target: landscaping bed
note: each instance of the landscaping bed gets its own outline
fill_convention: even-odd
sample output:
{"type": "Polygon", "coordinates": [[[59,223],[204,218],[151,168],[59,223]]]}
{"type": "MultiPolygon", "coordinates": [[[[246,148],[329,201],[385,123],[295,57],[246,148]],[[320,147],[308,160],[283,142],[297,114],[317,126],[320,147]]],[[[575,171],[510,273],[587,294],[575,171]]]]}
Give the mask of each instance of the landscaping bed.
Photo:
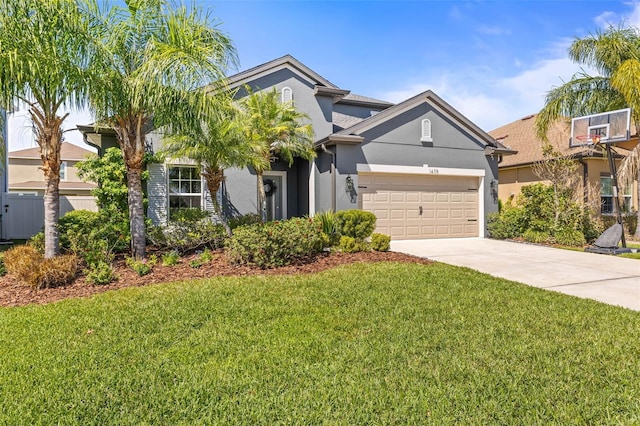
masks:
{"type": "Polygon", "coordinates": [[[34,289],[18,282],[10,276],[0,277],[0,306],[20,306],[30,304],[44,304],[73,297],[85,297],[111,290],[173,281],[220,276],[277,275],[303,274],[314,273],[344,264],[363,262],[391,261],[419,263],[430,263],[429,260],[399,253],[391,252],[323,253],[306,262],[278,268],[266,269],[231,264],[221,250],[214,252],[213,260],[197,268],[190,267],[190,261],[197,256],[194,254],[182,257],[179,264],[172,266],[164,266],[159,263],[154,266],[152,271],[149,275],[140,276],[126,265],[124,257],[118,258],[115,263],[115,271],[119,280],[106,285],[94,285],[87,283],[84,276],[79,273],[72,285],[54,288],[34,289]]]}

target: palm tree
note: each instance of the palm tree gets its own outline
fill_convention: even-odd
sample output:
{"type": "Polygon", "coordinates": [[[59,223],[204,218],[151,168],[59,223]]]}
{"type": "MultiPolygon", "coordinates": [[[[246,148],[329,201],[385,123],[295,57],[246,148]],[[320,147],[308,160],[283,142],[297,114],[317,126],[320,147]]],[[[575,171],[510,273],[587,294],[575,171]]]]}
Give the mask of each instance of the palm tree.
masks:
{"type": "Polygon", "coordinates": [[[19,102],[27,105],[33,128],[36,142],[39,146],[45,180],[44,211],[45,257],[50,258],[59,254],[59,239],[57,226],[59,213],[60,146],[63,141],[63,125],[68,115],[61,112],[63,105],[73,108],[84,105],[86,92],[90,84],[87,61],[90,44],[88,28],[81,12],[82,2],[71,0],[1,0],[0,5],[0,97],[5,108],[10,109],[19,102]]]}
{"type": "Polygon", "coordinates": [[[163,153],[170,156],[187,158],[195,161],[205,179],[208,190],[211,196],[214,211],[230,237],[232,232],[216,196],[221,184],[225,180],[224,169],[230,167],[245,167],[250,163],[253,152],[251,144],[243,138],[236,120],[237,108],[232,102],[231,94],[225,92],[216,95],[215,104],[200,126],[191,126],[163,139],[163,153]]]}
{"type": "Polygon", "coordinates": [[[211,16],[195,6],[188,8],[184,6],[173,7],[163,0],[125,0],[125,6],[115,6],[106,12],[96,7],[89,12],[99,31],[101,51],[94,61],[100,81],[90,92],[90,104],[99,124],[113,128],[124,158],[127,171],[128,201],[132,242],[132,255],[136,258],[144,258],[146,253],[143,199],[141,176],[146,145],[146,135],[152,127],[199,125],[201,115],[208,112],[211,104],[205,91],[198,89],[214,82],[219,86],[224,83],[224,73],[228,65],[235,63],[235,51],[229,38],[216,27],[211,16]]]}
{"type": "MultiPolygon", "coordinates": [[[[545,140],[547,131],[553,122],[571,117],[581,116],[624,108],[632,107],[632,116],[636,129],[640,129],[640,35],[636,28],[610,27],[604,31],[597,32],[584,38],[574,40],[569,50],[570,59],[580,65],[594,68],[600,75],[592,76],[583,71],[573,76],[571,80],[548,92],[545,105],[536,118],[536,128],[539,137],[545,140]]],[[[640,200],[640,143],[630,153],[623,161],[620,170],[620,175],[623,185],[628,185],[635,179],[638,183],[638,200],[640,200]]],[[[640,238],[640,225],[636,230],[635,237],[640,238]]],[[[640,209],[638,209],[638,218],[640,221],[640,209]]]]}
{"type": "Polygon", "coordinates": [[[263,182],[263,175],[265,171],[271,170],[271,163],[276,157],[286,161],[292,166],[295,156],[310,160],[316,155],[313,145],[313,130],[310,124],[302,125],[301,120],[308,118],[305,114],[296,110],[292,102],[280,102],[279,95],[275,88],[270,91],[252,93],[248,88],[249,95],[242,99],[241,103],[244,113],[242,120],[246,140],[250,142],[254,150],[250,164],[254,169],[257,175],[258,199],[258,213],[262,218],[263,222],[267,220],[266,211],[266,195],[263,182]]]}

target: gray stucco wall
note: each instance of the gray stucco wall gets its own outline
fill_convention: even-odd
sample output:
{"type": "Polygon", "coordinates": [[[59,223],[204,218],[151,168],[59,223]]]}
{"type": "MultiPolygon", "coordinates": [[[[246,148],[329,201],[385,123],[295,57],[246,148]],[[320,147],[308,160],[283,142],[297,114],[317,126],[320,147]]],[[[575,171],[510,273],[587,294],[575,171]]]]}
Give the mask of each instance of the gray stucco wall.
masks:
{"type": "MultiPolygon", "coordinates": [[[[255,91],[264,90],[271,90],[274,86],[279,93],[285,87],[292,88],[294,104],[297,110],[302,112],[308,115],[313,126],[315,137],[315,141],[321,139],[333,132],[332,119],[332,102],[330,97],[314,95],[314,85],[307,80],[301,77],[289,69],[283,69],[261,77],[248,81],[245,83],[255,91]]],[[[246,96],[247,92],[242,88],[236,93],[236,99],[246,96]]]]}
{"type": "MultiPolygon", "coordinates": [[[[337,168],[336,181],[337,210],[357,208],[360,200],[358,195],[346,192],[346,178],[349,174],[353,180],[356,193],[358,184],[357,164],[372,164],[422,167],[426,163],[431,167],[471,169],[481,169],[485,171],[485,186],[484,197],[485,213],[497,211],[497,205],[490,191],[489,182],[493,179],[497,180],[497,157],[493,159],[484,155],[484,145],[472,134],[445,115],[431,108],[426,104],[422,104],[382,124],[361,134],[366,140],[360,145],[338,145],[336,152],[336,164],[337,168]],[[433,142],[421,142],[421,124],[423,117],[431,120],[433,142]]],[[[316,179],[317,185],[328,185],[328,174],[321,169],[316,179]]],[[[318,206],[326,207],[323,203],[316,202],[318,206]]]]}

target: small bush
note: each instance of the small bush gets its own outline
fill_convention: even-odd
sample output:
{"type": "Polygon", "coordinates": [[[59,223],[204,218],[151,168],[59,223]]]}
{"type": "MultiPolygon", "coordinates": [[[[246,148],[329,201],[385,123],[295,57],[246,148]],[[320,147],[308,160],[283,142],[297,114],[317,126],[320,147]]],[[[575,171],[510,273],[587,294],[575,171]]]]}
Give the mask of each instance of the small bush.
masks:
{"type": "Polygon", "coordinates": [[[134,258],[130,257],[126,259],[126,264],[140,276],[143,276],[148,274],[152,271],[153,267],[157,262],[157,257],[153,255],[147,260],[137,260],[134,258]]]}
{"type": "Polygon", "coordinates": [[[208,218],[204,218],[194,221],[172,221],[166,226],[151,226],[147,232],[147,236],[150,242],[158,248],[174,250],[182,254],[201,248],[217,249],[223,247],[228,237],[222,225],[214,222],[208,218]]]}
{"type": "Polygon", "coordinates": [[[162,265],[165,266],[173,266],[178,264],[180,259],[180,256],[178,252],[174,250],[171,251],[166,253],[162,255],[162,265]]]}
{"type": "Polygon", "coordinates": [[[526,225],[525,220],[525,214],[523,209],[516,207],[504,206],[501,213],[492,213],[488,215],[487,227],[490,237],[496,239],[508,239],[521,236],[526,225]]]}
{"type": "Polygon", "coordinates": [[[0,255],[0,276],[3,276],[7,274],[6,268],[4,264],[4,257],[1,253],[0,255]]]}
{"type": "Polygon", "coordinates": [[[554,233],[554,238],[556,243],[560,245],[568,246],[579,247],[586,245],[586,240],[584,234],[580,231],[569,228],[565,228],[558,231],[554,233]]]}
{"type": "Polygon", "coordinates": [[[204,250],[204,251],[197,256],[189,263],[190,267],[194,268],[198,268],[205,264],[210,262],[213,258],[213,254],[207,249],[204,250]]]}
{"type": "Polygon", "coordinates": [[[86,276],[87,282],[91,283],[95,285],[105,285],[117,280],[117,276],[115,272],[110,264],[106,262],[98,262],[98,263],[90,265],[86,271],[86,276]]]}
{"type": "Polygon", "coordinates": [[[271,222],[240,227],[236,229],[226,248],[227,255],[232,263],[254,265],[264,268],[270,268],[287,265],[297,261],[303,260],[321,251],[323,244],[322,230],[318,223],[309,218],[293,218],[288,220],[271,222]]]}
{"type": "Polygon", "coordinates": [[[338,221],[337,217],[335,213],[331,211],[327,211],[316,214],[313,218],[313,220],[318,222],[321,226],[324,237],[324,245],[328,247],[332,247],[339,244],[340,236],[340,225],[338,221]]]}
{"type": "Polygon", "coordinates": [[[338,222],[341,235],[351,237],[357,240],[363,240],[371,236],[375,228],[376,222],[376,217],[373,213],[357,209],[339,211],[335,214],[338,222]]]}
{"type": "Polygon", "coordinates": [[[244,226],[262,223],[261,215],[254,213],[247,214],[231,218],[228,222],[229,227],[233,230],[239,227],[244,226]]]}
{"type": "Polygon", "coordinates": [[[362,240],[359,240],[349,236],[342,236],[340,239],[339,249],[346,253],[352,253],[364,251],[368,251],[369,248],[366,242],[362,240]]]}
{"type": "Polygon", "coordinates": [[[33,247],[29,245],[22,245],[13,248],[7,251],[4,256],[5,265],[8,273],[14,276],[20,281],[36,289],[57,287],[70,283],[75,277],[78,267],[78,258],[74,255],[65,255],[48,259],[44,259],[42,255],[33,247]]]}
{"type": "Polygon", "coordinates": [[[170,213],[170,221],[175,222],[196,222],[205,219],[210,218],[212,212],[198,208],[183,208],[179,209],[173,209],[170,213]]]}
{"type": "Polygon", "coordinates": [[[371,237],[371,241],[370,246],[372,250],[376,251],[385,252],[389,251],[390,247],[390,240],[391,240],[390,236],[383,234],[373,233],[371,237]]]}
{"type": "Polygon", "coordinates": [[[553,240],[550,234],[546,232],[532,230],[528,230],[523,233],[522,237],[525,241],[537,244],[552,243],[553,240]]]}
{"type": "Polygon", "coordinates": [[[94,248],[95,242],[104,241],[104,246],[108,252],[123,252],[129,249],[130,237],[128,218],[117,210],[108,208],[95,212],[84,210],[77,210],[66,213],[59,221],[60,247],[64,250],[73,252],[84,258],[83,252],[94,248]]]}
{"type": "Polygon", "coordinates": [[[34,248],[42,255],[44,255],[45,241],[45,239],[44,232],[39,232],[30,238],[27,243],[34,248]]]}

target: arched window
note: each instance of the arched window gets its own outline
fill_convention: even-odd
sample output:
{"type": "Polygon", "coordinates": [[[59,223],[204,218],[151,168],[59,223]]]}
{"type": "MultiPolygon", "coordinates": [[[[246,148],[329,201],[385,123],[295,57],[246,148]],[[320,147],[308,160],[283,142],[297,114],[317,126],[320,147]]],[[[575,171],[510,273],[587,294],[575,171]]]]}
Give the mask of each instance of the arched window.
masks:
{"type": "Polygon", "coordinates": [[[422,122],[421,130],[422,134],[421,137],[421,141],[430,142],[432,141],[431,122],[429,119],[423,119],[422,122]]]}
{"type": "Polygon", "coordinates": [[[284,87],[281,92],[282,101],[283,103],[290,102],[293,100],[293,94],[292,89],[288,87],[284,87]]]}

